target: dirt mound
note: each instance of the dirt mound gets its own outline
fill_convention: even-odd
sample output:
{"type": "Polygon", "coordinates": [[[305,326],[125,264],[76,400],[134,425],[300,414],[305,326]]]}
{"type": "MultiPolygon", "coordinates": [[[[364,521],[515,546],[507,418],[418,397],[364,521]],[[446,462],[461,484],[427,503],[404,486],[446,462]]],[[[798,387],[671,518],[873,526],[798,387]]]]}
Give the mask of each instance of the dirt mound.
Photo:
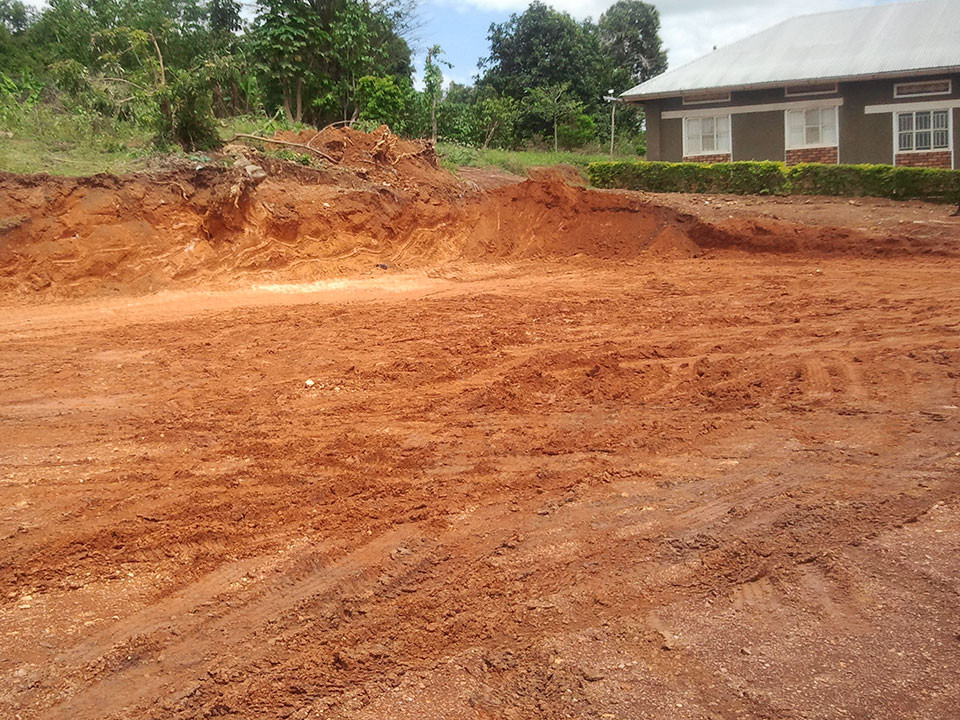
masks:
{"type": "Polygon", "coordinates": [[[575,256],[627,260],[647,254],[663,228],[676,225],[677,236],[685,235],[682,227],[696,222],[691,218],[684,219],[674,211],[644,202],[640,197],[598,192],[571,186],[560,180],[529,181],[504,187],[489,193],[473,209],[474,220],[469,225],[470,231],[463,243],[463,254],[471,259],[496,258],[568,257],[575,256]]]}
{"type": "Polygon", "coordinates": [[[558,181],[577,186],[586,187],[587,182],[582,172],[577,168],[568,164],[559,164],[554,166],[535,166],[527,169],[527,174],[530,179],[538,181],[549,182],[553,182],[558,181]]]}
{"type": "Polygon", "coordinates": [[[702,249],[692,240],[686,232],[676,225],[668,225],[656,235],[654,239],[646,248],[647,252],[655,256],[663,258],[692,258],[697,257],[703,253],[702,249]]]}
{"type": "Polygon", "coordinates": [[[442,193],[408,190],[393,185],[334,182],[324,175],[293,177],[271,173],[264,179],[249,178],[241,169],[206,168],[151,176],[64,178],[6,176],[1,178],[0,219],[13,217],[0,236],[0,291],[19,293],[38,291],[71,296],[115,292],[148,292],[183,283],[228,284],[255,273],[264,281],[299,281],[372,270],[377,265],[413,267],[463,259],[475,261],[580,255],[608,259],[630,259],[642,254],[664,228],[679,221],[678,213],[628,197],[594,192],[561,183],[528,181],[486,193],[461,193],[445,198],[442,193]]]}
{"type": "Polygon", "coordinates": [[[403,139],[391,133],[387,125],[382,125],[373,132],[366,133],[347,127],[329,127],[322,130],[282,131],[275,134],[274,139],[318,150],[331,159],[336,166],[352,171],[362,178],[407,189],[422,188],[450,190],[459,187],[458,180],[440,168],[434,146],[429,141],[403,139]]]}
{"type": "Polygon", "coordinates": [[[770,219],[729,218],[711,223],[654,202],[642,194],[590,190],[570,185],[559,176],[504,185],[486,192],[470,188],[439,167],[431,145],[397,138],[384,127],[367,135],[344,127],[278,136],[287,141],[318,148],[336,163],[320,171],[259,154],[238,167],[179,168],[165,173],[77,178],[0,174],[0,293],[22,297],[80,296],[110,293],[143,293],[183,285],[227,286],[252,282],[299,282],[374,271],[377,266],[412,268],[455,262],[579,257],[614,261],[690,259],[712,250],[812,254],[854,254],[944,252],[942,245],[928,246],[901,236],[873,237],[856,230],[807,226],[770,219]]]}

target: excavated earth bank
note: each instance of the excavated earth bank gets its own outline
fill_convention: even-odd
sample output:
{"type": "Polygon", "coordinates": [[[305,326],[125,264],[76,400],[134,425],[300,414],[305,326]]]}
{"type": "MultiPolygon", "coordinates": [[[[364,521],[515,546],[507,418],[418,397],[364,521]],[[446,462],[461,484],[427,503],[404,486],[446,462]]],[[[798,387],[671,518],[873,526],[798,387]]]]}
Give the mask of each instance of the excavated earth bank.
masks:
{"type": "Polygon", "coordinates": [[[280,139],[314,147],[340,162],[333,170],[319,171],[260,156],[267,177],[251,177],[243,167],[184,169],[159,174],[78,178],[0,174],[0,294],[62,298],[115,292],[145,293],[175,286],[217,285],[254,279],[293,282],[368,271],[378,265],[405,268],[424,267],[447,262],[583,256],[620,260],[649,257],[693,257],[713,248],[801,253],[858,254],[911,250],[909,241],[896,238],[869,238],[849,230],[809,227],[770,220],[707,223],[647,201],[638,194],[598,192],[570,186],[551,175],[481,193],[439,168],[431,147],[399,139],[384,130],[368,135],[343,128],[322,133],[280,133],[280,139]]]}

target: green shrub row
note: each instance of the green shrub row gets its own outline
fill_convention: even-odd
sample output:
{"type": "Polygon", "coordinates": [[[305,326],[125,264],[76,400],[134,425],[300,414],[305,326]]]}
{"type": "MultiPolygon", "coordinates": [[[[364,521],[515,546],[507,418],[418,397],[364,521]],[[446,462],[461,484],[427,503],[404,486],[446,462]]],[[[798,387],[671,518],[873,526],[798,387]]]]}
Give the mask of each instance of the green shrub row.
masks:
{"type": "Polygon", "coordinates": [[[896,167],[884,165],[849,165],[801,164],[789,167],[779,162],[686,163],[604,161],[591,163],[587,169],[590,182],[594,187],[666,192],[750,194],[795,194],[841,196],[871,196],[904,200],[919,199],[937,202],[960,202],[960,170],[896,167]]]}

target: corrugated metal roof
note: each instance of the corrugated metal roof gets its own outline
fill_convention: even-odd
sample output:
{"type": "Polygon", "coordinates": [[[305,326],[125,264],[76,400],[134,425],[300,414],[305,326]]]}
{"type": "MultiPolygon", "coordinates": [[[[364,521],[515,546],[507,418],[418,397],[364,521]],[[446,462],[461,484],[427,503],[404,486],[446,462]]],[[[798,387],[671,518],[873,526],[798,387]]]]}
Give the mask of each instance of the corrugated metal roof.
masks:
{"type": "Polygon", "coordinates": [[[960,0],[928,0],[916,2],[851,9],[803,16],[791,19],[658,76],[623,93],[625,99],[639,99],[676,95],[686,91],[713,89],[729,89],[822,79],[837,79],[886,74],[906,73],[919,70],[960,67],[960,0]]]}

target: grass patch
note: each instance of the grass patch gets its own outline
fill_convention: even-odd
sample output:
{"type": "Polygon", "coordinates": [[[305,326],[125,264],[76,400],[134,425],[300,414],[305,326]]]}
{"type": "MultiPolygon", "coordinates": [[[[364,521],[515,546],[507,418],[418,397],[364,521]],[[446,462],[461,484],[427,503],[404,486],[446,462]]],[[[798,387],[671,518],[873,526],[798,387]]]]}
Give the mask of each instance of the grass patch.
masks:
{"type": "MultiPolygon", "coordinates": [[[[467,147],[450,143],[438,143],[437,149],[443,166],[449,170],[454,171],[460,167],[496,167],[517,175],[525,175],[529,168],[564,164],[584,169],[592,163],[610,160],[608,154],[592,154],[569,151],[554,152],[550,151],[528,150],[514,151],[488,148],[482,149],[467,147]]],[[[637,155],[621,156],[614,155],[616,159],[635,160],[637,155]]]]}
{"type": "Polygon", "coordinates": [[[4,112],[0,125],[0,169],[20,173],[47,173],[61,175],[87,175],[105,172],[123,172],[135,169],[139,162],[156,151],[152,134],[127,123],[105,119],[101,116],[90,116],[58,112],[50,107],[38,105],[15,113],[4,112]]]}
{"type": "MultiPolygon", "coordinates": [[[[79,112],[66,112],[44,104],[38,104],[28,108],[0,106],[0,170],[18,173],[47,173],[56,175],[81,176],[103,173],[121,174],[145,169],[151,166],[151,160],[158,158],[194,158],[175,147],[158,146],[152,129],[98,115],[79,112]]],[[[261,116],[241,116],[218,121],[218,132],[224,141],[239,132],[269,136],[289,126],[274,119],[261,116]]],[[[292,161],[305,162],[301,157],[291,157],[292,161]]]]}

